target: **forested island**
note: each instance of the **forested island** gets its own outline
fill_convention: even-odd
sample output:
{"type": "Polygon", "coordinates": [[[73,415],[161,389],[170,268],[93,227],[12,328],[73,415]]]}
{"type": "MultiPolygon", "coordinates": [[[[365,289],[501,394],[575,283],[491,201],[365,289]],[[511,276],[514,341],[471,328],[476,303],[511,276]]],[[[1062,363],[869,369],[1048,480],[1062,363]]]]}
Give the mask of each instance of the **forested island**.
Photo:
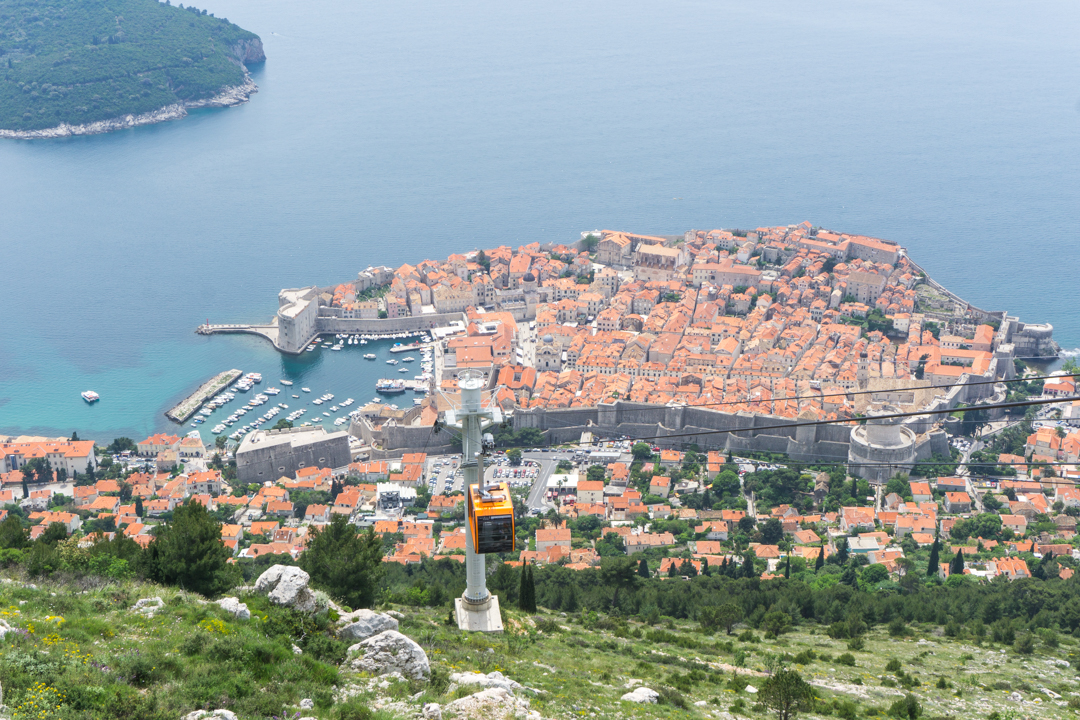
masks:
{"type": "Polygon", "coordinates": [[[52,137],[101,132],[182,117],[189,108],[238,104],[257,90],[244,65],[265,60],[260,37],[197,8],[149,0],[0,0],[0,137],[52,137]]]}

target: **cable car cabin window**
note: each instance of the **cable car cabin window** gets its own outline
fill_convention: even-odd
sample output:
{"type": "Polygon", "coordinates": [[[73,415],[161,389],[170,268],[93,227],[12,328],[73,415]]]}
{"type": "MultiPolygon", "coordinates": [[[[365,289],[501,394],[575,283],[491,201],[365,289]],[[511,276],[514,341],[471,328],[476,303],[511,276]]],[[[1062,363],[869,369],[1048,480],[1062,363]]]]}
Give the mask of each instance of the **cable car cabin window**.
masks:
{"type": "Polygon", "coordinates": [[[477,543],[476,552],[480,554],[512,552],[515,546],[514,525],[512,517],[501,516],[477,517],[477,543]]]}

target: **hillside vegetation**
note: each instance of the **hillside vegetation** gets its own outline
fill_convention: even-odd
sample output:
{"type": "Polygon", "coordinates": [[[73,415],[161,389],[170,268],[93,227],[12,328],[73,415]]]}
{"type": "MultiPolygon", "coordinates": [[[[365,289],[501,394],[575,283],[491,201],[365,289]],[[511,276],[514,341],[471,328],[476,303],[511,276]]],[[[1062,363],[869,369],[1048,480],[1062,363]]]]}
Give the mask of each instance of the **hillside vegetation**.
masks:
{"type": "Polygon", "coordinates": [[[446,623],[446,609],[397,606],[404,614],[400,631],[422,645],[431,662],[431,680],[376,679],[347,669],[347,643],[333,636],[334,609],[308,615],[271,604],[264,596],[240,589],[239,595],[252,611],[250,620],[240,620],[199,595],[149,583],[68,576],[27,583],[21,578],[0,581],[0,620],[12,629],[0,640],[0,673],[8,717],[44,720],[71,718],[176,720],[197,709],[229,709],[242,720],[301,716],[329,720],[386,720],[417,717],[426,703],[448,704],[478,689],[452,684],[453,672],[500,672],[529,689],[521,694],[543,718],[687,718],[778,717],[760,703],[769,676],[784,668],[797,673],[814,688],[801,716],[855,718],[941,718],[1074,717],[1078,686],[1069,662],[1075,660],[1076,640],[1042,631],[1027,646],[969,633],[946,634],[934,622],[868,627],[852,616],[842,633],[813,624],[789,628],[778,635],[739,623],[730,636],[723,629],[665,617],[631,617],[593,612],[525,614],[503,605],[508,632],[503,636],[465,635],[446,623]],[[620,698],[637,684],[659,692],[657,705],[635,705],[620,698]],[[161,597],[164,606],[153,615],[132,610],[139,599],[161,597]]]}
{"type": "MultiPolygon", "coordinates": [[[[33,130],[54,127],[63,122],[74,125],[153,111],[180,102],[209,98],[225,87],[239,85],[245,80],[241,60],[248,55],[248,43],[261,45],[257,36],[229,22],[190,8],[183,9],[152,0],[0,0],[0,129],[33,130]]],[[[262,59],[260,48],[251,59],[262,59]]]]}

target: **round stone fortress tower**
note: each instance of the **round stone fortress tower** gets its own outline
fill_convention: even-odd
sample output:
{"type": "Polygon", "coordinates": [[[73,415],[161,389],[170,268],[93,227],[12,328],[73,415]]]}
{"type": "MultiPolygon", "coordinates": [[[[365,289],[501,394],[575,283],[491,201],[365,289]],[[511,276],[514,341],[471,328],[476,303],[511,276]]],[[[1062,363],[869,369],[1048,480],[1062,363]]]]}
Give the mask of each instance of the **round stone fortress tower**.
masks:
{"type": "Polygon", "coordinates": [[[869,409],[866,414],[868,418],[865,424],[857,426],[851,430],[848,460],[850,473],[874,482],[883,483],[898,472],[911,470],[916,461],[916,437],[913,431],[901,425],[901,418],[883,418],[879,416],[901,413],[897,407],[886,404],[877,409],[869,409]]]}

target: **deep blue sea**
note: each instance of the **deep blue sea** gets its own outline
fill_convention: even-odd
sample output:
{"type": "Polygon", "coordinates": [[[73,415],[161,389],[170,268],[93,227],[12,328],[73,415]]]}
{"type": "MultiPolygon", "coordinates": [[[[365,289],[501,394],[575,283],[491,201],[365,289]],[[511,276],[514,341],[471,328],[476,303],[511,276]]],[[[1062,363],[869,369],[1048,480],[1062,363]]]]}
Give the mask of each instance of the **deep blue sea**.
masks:
{"type": "Polygon", "coordinates": [[[261,91],[241,108],[198,112],[180,121],[113,134],[60,141],[0,141],[0,433],[78,434],[104,440],[173,427],[161,413],[215,372],[234,367],[263,372],[268,382],[288,376],[316,391],[368,400],[384,363],[365,363],[359,350],[283,359],[256,337],[194,335],[199,322],[261,321],[272,317],[278,288],[345,280],[369,264],[399,264],[483,246],[574,240],[583,229],[614,228],[651,233],[809,221],[825,227],[897,240],[941,282],[981,307],[1053,323],[1062,346],[1080,346],[1077,233],[1080,221],[1080,6],[1072,0],[1024,3],[971,0],[880,2],[550,0],[528,3],[417,0],[389,3],[318,0],[200,0],[205,8],[261,35],[269,60],[254,72],[261,91]],[[93,388],[103,399],[89,408],[78,395],[93,388]]]}

